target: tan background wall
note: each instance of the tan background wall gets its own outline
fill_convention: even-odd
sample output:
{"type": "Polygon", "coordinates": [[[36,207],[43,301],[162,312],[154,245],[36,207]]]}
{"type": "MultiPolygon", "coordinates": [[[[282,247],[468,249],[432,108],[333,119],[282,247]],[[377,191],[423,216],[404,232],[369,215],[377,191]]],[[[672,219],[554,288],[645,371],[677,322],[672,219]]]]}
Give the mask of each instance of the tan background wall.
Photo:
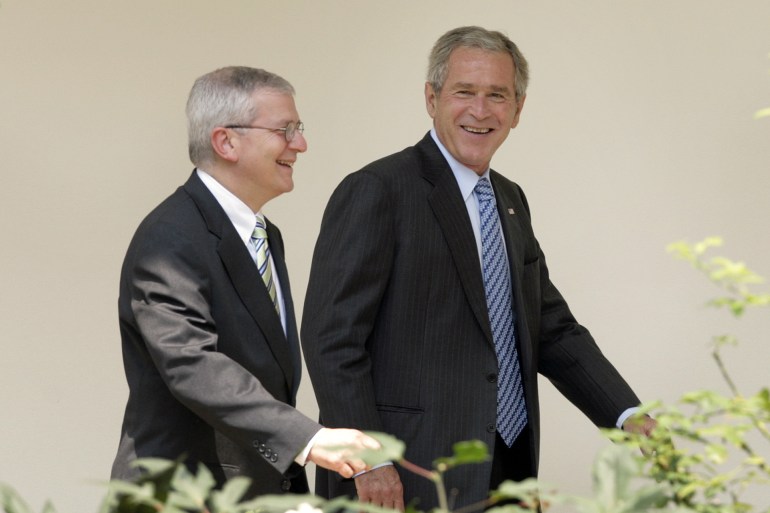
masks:
{"type": "MultiPolygon", "coordinates": [[[[122,372],[116,314],[118,272],[125,248],[141,217],[189,176],[183,106],[194,78],[222,65],[239,64],[268,68],[294,83],[310,149],[296,165],[296,191],[269,204],[268,213],[283,229],[297,305],[301,310],[313,246],[325,203],[340,178],[371,160],[416,142],[430,127],[422,96],[426,56],[433,41],[449,27],[474,23],[508,32],[530,59],[533,78],[522,121],[493,161],[493,166],[525,187],[554,278],[578,315],[643,398],[672,400],[688,389],[722,386],[705,348],[710,335],[730,330],[746,340],[742,349],[727,355],[742,387],[751,392],[767,382],[767,313],[751,315],[739,325],[700,306],[712,291],[696,274],[664,253],[667,242],[716,234],[727,237],[726,254],[746,260],[764,275],[770,275],[768,228],[770,119],[753,121],[753,112],[770,104],[770,1],[652,0],[557,2],[427,0],[274,2],[237,0],[166,2],[144,0],[0,1],[0,140],[4,177],[0,192],[0,334],[0,481],[12,482],[37,509],[50,497],[62,513],[95,509],[116,448],[126,391],[122,372]]],[[[596,450],[607,443],[579,413],[546,384],[543,399],[543,479],[571,492],[586,492],[590,486],[589,466],[596,450]]],[[[307,378],[301,390],[301,409],[315,417],[315,402],[307,378]]]]}

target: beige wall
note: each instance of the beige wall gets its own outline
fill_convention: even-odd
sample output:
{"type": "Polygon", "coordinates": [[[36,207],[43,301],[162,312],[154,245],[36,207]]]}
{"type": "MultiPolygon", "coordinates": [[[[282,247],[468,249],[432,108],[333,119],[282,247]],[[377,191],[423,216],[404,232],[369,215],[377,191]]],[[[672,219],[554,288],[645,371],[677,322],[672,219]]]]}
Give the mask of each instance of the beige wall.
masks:
{"type": "MultiPolygon", "coordinates": [[[[701,307],[712,290],[693,272],[663,253],[668,241],[719,234],[727,238],[726,254],[745,259],[764,275],[770,275],[767,204],[770,191],[770,120],[752,121],[753,112],[770,104],[770,1],[652,0],[557,2],[427,0],[367,1],[87,1],[3,0],[0,4],[0,141],[5,179],[0,189],[2,252],[0,259],[0,481],[12,482],[38,509],[50,497],[62,513],[95,509],[116,448],[126,389],[122,372],[116,313],[118,271],[126,246],[140,219],[189,175],[183,107],[194,78],[224,64],[263,66],[293,81],[310,148],[295,168],[296,191],[269,204],[268,213],[283,229],[297,304],[301,312],[312,249],[325,203],[340,178],[369,161],[417,141],[430,127],[422,96],[426,56],[432,42],[447,29],[464,24],[479,24],[507,32],[530,58],[533,78],[522,122],[493,161],[494,167],[522,185],[528,193],[536,226],[556,281],[580,318],[644,399],[673,399],[686,389],[721,386],[705,345],[711,334],[731,330],[746,340],[742,349],[727,356],[743,387],[751,392],[767,381],[767,352],[758,345],[767,331],[767,316],[751,315],[738,325],[701,307]]],[[[544,385],[542,478],[568,491],[585,492],[590,486],[589,468],[594,452],[607,443],[571,405],[544,385]]],[[[315,417],[316,407],[307,378],[302,386],[301,409],[315,417]]]]}

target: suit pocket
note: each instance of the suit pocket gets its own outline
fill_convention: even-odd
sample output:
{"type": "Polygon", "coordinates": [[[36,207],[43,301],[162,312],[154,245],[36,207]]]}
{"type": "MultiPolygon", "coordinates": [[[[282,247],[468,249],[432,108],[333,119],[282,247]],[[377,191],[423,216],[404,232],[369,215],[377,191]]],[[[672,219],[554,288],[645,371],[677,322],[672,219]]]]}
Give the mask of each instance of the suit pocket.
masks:
{"type": "Polygon", "coordinates": [[[421,414],[425,411],[421,408],[379,404],[376,407],[378,411],[383,412],[415,414],[421,414]]]}
{"type": "Polygon", "coordinates": [[[407,448],[417,436],[422,423],[424,410],[420,408],[405,407],[379,404],[377,407],[385,432],[395,436],[407,444],[407,448]]]}

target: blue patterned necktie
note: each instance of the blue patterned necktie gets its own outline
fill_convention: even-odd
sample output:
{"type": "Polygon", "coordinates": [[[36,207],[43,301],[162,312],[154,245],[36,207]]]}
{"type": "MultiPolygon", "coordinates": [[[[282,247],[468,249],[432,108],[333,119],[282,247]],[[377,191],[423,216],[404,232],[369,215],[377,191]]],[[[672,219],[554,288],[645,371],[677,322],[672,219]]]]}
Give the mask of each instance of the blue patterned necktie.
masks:
{"type": "Polygon", "coordinates": [[[497,430],[509,448],[526,425],[527,417],[519,361],[515,341],[514,325],[515,321],[512,300],[510,273],[506,250],[501,235],[500,222],[491,183],[485,178],[481,178],[474,189],[479,202],[483,276],[489,315],[499,367],[497,410],[497,430]]]}
{"type": "Polygon", "coordinates": [[[280,317],[280,310],[278,302],[275,284],[273,280],[272,270],[265,218],[260,214],[256,214],[256,225],[251,237],[251,241],[255,249],[257,267],[271,299],[276,310],[280,317]]]}

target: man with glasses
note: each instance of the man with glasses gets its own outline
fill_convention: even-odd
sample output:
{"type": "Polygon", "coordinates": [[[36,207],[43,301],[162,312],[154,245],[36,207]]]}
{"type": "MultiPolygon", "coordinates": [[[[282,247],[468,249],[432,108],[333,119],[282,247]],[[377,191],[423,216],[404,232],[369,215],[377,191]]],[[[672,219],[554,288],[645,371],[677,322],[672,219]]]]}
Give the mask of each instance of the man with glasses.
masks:
{"type": "MultiPolygon", "coordinates": [[[[528,205],[520,186],[490,168],[491,158],[519,121],[525,100],[528,74],[527,62],[514,43],[503,34],[478,27],[460,27],[441,36],[430,54],[424,101],[434,127],[416,145],[379,160],[348,176],[333,194],[326,209],[314,255],[302,326],[302,343],[324,424],[390,432],[406,442],[406,460],[429,469],[436,458],[451,455],[454,442],[481,439],[491,449],[491,461],[449,470],[445,482],[454,510],[483,500],[505,479],[520,480],[537,475],[539,447],[538,373],[548,378],[599,427],[622,426],[639,402],[635,394],[601,352],[587,330],[578,323],[549,277],[546,261],[533,232],[528,205]]],[[[398,508],[418,498],[421,511],[437,506],[433,482],[388,464],[347,481],[320,471],[316,490],[323,495],[357,494],[362,501],[398,508]]],[[[650,430],[653,424],[650,418],[633,429],[650,430]]]]}
{"type": "Polygon", "coordinates": [[[303,465],[309,461],[347,477],[366,468],[363,462],[332,446],[378,447],[375,441],[357,430],[324,428],[294,408],[301,370],[298,336],[281,235],[277,227],[264,217],[261,210],[268,201],[293,189],[293,165],[307,146],[293,97],[294,90],[286,80],[265,70],[228,66],[200,77],[191,89],[187,106],[190,157],[196,168],[187,182],[152,211],[139,226],[126,254],[120,280],[119,317],[124,363],[129,392],[117,456],[112,469],[112,478],[131,479],[140,476],[132,461],[144,457],[182,458],[193,471],[201,462],[209,468],[220,485],[235,475],[252,479],[249,495],[308,491],[303,465]]]}

